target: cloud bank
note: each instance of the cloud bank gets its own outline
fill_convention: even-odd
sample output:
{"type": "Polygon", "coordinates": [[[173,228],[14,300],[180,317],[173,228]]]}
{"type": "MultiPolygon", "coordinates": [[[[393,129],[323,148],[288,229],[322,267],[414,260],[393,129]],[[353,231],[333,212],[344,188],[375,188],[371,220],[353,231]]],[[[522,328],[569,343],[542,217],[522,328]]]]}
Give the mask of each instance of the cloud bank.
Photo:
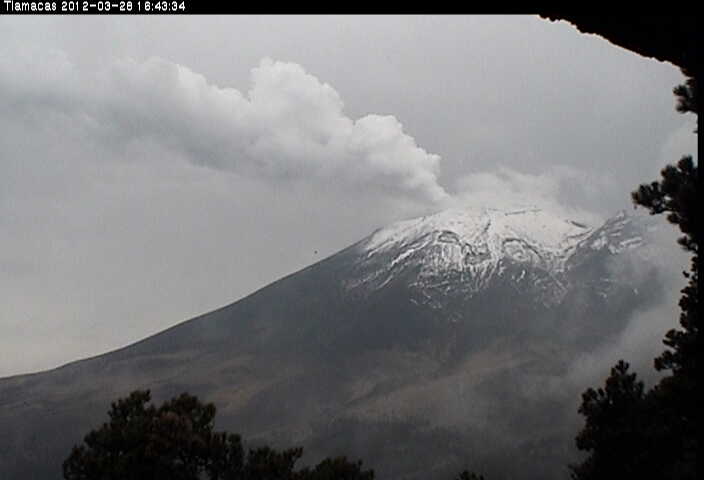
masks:
{"type": "Polygon", "coordinates": [[[496,170],[472,173],[459,178],[455,183],[455,193],[450,201],[457,207],[468,205],[488,205],[498,208],[510,208],[529,205],[549,211],[563,218],[569,218],[581,221],[593,226],[596,226],[605,219],[593,212],[585,209],[580,205],[588,204],[589,199],[596,196],[610,186],[611,180],[606,176],[600,176],[568,166],[556,166],[551,169],[537,174],[523,173],[511,168],[500,166],[496,170]]]}
{"type": "Polygon", "coordinates": [[[130,59],[116,60],[99,74],[81,73],[61,51],[26,52],[22,57],[0,55],[0,86],[6,99],[4,106],[28,114],[49,110],[67,115],[72,122],[83,122],[93,135],[102,135],[119,145],[147,138],[186,153],[192,163],[254,177],[297,180],[311,177],[338,182],[342,188],[363,185],[437,204],[449,197],[437,179],[441,158],[419,147],[413,137],[404,132],[403,126],[394,116],[370,114],[354,120],[343,113],[343,101],[333,87],[320,81],[297,64],[264,59],[251,72],[251,89],[245,94],[233,88],[223,88],[212,84],[203,76],[184,66],[159,58],[138,61],[130,59]]]}
{"type": "MultiPolygon", "coordinates": [[[[224,304],[334,252],[392,221],[468,204],[502,207],[531,204],[595,226],[602,220],[586,209],[607,190],[622,191],[612,176],[595,173],[593,166],[552,166],[533,155],[517,156],[500,148],[514,139],[452,115],[486,120],[475,84],[451,101],[472,104],[455,112],[433,95],[424,97],[428,84],[419,82],[416,91],[400,91],[388,109],[413,126],[413,117],[398,106],[413,104],[418,111],[413,133],[424,141],[415,140],[396,117],[365,113],[382,110],[364,104],[354,116],[346,113],[340,93],[296,64],[265,59],[252,69],[246,89],[222,87],[190,67],[158,57],[141,60],[101,56],[100,67],[78,61],[80,54],[17,42],[0,50],[0,242],[6,248],[0,255],[0,325],[7,339],[0,353],[0,375],[43,368],[129,343],[192,316],[224,304]],[[463,156],[446,150],[442,174],[440,157],[417,145],[459,131],[475,174],[461,176],[450,164],[463,156]],[[488,136],[492,148],[472,148],[488,136]]],[[[381,97],[394,97],[388,91],[378,90],[381,79],[404,85],[408,77],[374,74],[374,93],[381,97]]],[[[337,78],[334,83],[354,102],[354,92],[337,78]]],[[[495,123],[503,125],[503,109],[492,109],[495,123]]],[[[553,143],[537,136],[530,141],[539,146],[553,143]]],[[[678,135],[668,149],[680,148],[678,135]]],[[[578,153],[572,141],[560,140],[578,153]]],[[[375,99],[366,88],[362,97],[375,99]]]]}

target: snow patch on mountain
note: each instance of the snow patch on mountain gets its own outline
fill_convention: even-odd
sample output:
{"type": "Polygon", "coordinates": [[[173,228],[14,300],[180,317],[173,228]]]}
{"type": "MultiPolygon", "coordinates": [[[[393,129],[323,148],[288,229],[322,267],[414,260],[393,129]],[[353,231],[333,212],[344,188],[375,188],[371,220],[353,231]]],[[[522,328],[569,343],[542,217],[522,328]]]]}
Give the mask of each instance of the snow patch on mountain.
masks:
{"type": "Polygon", "coordinates": [[[473,271],[497,262],[503,258],[509,258],[517,262],[526,262],[540,265],[545,268],[555,268],[569,251],[592,232],[591,228],[577,222],[562,219],[536,208],[505,210],[485,208],[467,208],[446,210],[430,216],[398,222],[375,232],[363,245],[367,258],[394,252],[394,257],[388,267],[392,268],[421,250],[426,253],[424,265],[426,270],[464,270],[473,271]]]}
{"type": "Polygon", "coordinates": [[[612,254],[638,246],[644,241],[630,226],[632,218],[621,213],[596,229],[574,220],[560,218],[544,210],[536,208],[499,209],[470,207],[462,209],[450,209],[428,216],[398,222],[376,231],[358,245],[360,258],[357,268],[357,274],[346,283],[348,289],[364,286],[372,290],[381,289],[402,276],[425,296],[461,289],[464,294],[480,291],[493,278],[504,275],[511,268],[512,281],[517,284],[533,283],[535,287],[550,291],[548,296],[557,302],[565,290],[562,275],[576,252],[598,252],[605,249],[612,254]]]}

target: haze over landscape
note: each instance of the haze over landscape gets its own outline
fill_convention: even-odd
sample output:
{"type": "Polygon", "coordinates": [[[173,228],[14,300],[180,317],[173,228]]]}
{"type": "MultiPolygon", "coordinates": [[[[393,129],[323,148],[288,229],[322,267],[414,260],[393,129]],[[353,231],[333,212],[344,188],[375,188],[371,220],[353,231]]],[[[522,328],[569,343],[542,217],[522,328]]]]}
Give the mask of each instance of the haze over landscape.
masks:
{"type": "Polygon", "coordinates": [[[640,322],[669,300],[675,276],[663,262],[658,227],[649,217],[617,215],[596,228],[537,209],[453,209],[380,229],[341,252],[270,285],[240,301],[177,326],[127,348],[37,375],[13,377],[0,382],[1,407],[0,464],[8,477],[50,478],[80,433],[97,424],[106,404],[136,388],[151,390],[159,401],[186,390],[219,405],[220,425],[255,441],[273,442],[274,446],[303,445],[308,455],[303,460],[313,463],[330,454],[364,459],[383,478],[449,478],[469,462],[493,478],[560,478],[573,452],[569,443],[577,424],[573,401],[584,383],[611,366],[625,350],[633,360],[652,358],[657,332],[640,322]],[[24,419],[38,415],[41,421],[28,423],[24,419]],[[514,459],[507,467],[504,456],[514,459]]]}
{"type": "Polygon", "coordinates": [[[697,153],[694,117],[675,113],[672,88],[685,79],[677,67],[633,54],[596,36],[579,34],[569,24],[529,16],[79,17],[0,18],[0,333],[0,477],[50,479],[81,434],[100,422],[110,401],[136,388],[150,388],[158,401],[186,390],[218,405],[220,425],[274,446],[305,445],[307,463],[335,453],[364,459],[383,478],[451,478],[471,460],[490,478],[561,478],[573,457],[579,392],[603,378],[618,359],[626,357],[640,370],[649,368],[674,320],[688,255],[674,247],[678,232],[664,219],[633,210],[629,193],[682,155],[697,153]]]}
{"type": "Polygon", "coordinates": [[[596,223],[629,206],[628,191],[653,177],[667,161],[695,150],[692,118],[674,113],[671,90],[683,77],[675,66],[640,57],[594,36],[577,34],[566,22],[550,23],[533,16],[401,17],[275,17],[113,18],[8,17],[0,19],[1,171],[2,252],[0,276],[2,341],[0,375],[34,371],[125,345],[192,316],[227,303],[334,252],[388,223],[443,209],[446,203],[494,206],[509,203],[533,204],[573,212],[596,223]]]}

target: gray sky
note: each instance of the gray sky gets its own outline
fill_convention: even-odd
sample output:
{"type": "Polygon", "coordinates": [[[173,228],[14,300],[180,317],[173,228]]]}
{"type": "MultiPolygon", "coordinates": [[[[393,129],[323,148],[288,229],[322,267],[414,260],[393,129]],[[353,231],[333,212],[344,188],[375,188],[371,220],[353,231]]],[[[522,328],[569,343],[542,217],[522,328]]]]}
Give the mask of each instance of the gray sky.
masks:
{"type": "Polygon", "coordinates": [[[193,316],[231,302],[283,276],[339,250],[392,221],[466,203],[483,204],[532,203],[594,223],[629,205],[629,192],[640,183],[654,180],[662,166],[696,150],[693,117],[675,113],[672,88],[684,79],[674,66],[643,58],[592,35],[584,35],[565,22],[554,23],[531,16],[237,17],[111,17],[0,17],[0,262],[0,376],[39,370],[123,346],[193,316]]]}

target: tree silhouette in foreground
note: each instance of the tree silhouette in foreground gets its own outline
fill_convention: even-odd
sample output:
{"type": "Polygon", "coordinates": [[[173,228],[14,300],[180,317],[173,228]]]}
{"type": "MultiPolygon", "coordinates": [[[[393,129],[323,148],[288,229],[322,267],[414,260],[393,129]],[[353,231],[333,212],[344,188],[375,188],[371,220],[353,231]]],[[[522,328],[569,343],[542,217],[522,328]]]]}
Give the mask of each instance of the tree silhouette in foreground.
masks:
{"type": "MultiPolygon", "coordinates": [[[[579,413],[585,416],[586,425],[576,438],[578,448],[590,454],[582,463],[570,467],[573,479],[579,480],[632,478],[696,479],[696,458],[699,448],[702,396],[698,383],[702,375],[702,357],[701,316],[698,292],[699,255],[701,240],[698,199],[698,167],[690,156],[685,156],[675,165],[669,165],[661,171],[662,180],[641,186],[631,195],[635,205],[647,208],[651,214],[667,214],[667,220],[678,227],[683,234],[677,243],[692,255],[690,271],[683,274],[689,280],[680,300],[680,329],[670,329],[663,342],[668,349],[653,361],[657,371],[669,372],[651,390],[644,391],[643,383],[637,380],[635,373],[628,373],[628,364],[622,360],[613,368],[604,388],[588,389],[583,395],[579,413]]],[[[678,98],[677,111],[698,113],[697,81],[691,76],[685,84],[675,88],[674,93],[678,98]]]]}
{"type": "Polygon", "coordinates": [[[455,480],[485,480],[483,476],[481,475],[464,470],[457,476],[455,480]]]}
{"type": "Polygon", "coordinates": [[[362,471],[360,462],[350,462],[344,457],[324,460],[315,467],[294,471],[295,465],[302,454],[302,447],[278,451],[266,446],[249,450],[245,456],[240,435],[213,431],[216,409],[213,404],[202,404],[197,397],[185,393],[166,402],[159,408],[149,404],[150,391],[134,391],[126,398],[112,402],[108,422],[85,436],[83,445],[75,446],[63,464],[63,477],[68,480],[321,480],[374,480],[374,470],[362,471]]]}

